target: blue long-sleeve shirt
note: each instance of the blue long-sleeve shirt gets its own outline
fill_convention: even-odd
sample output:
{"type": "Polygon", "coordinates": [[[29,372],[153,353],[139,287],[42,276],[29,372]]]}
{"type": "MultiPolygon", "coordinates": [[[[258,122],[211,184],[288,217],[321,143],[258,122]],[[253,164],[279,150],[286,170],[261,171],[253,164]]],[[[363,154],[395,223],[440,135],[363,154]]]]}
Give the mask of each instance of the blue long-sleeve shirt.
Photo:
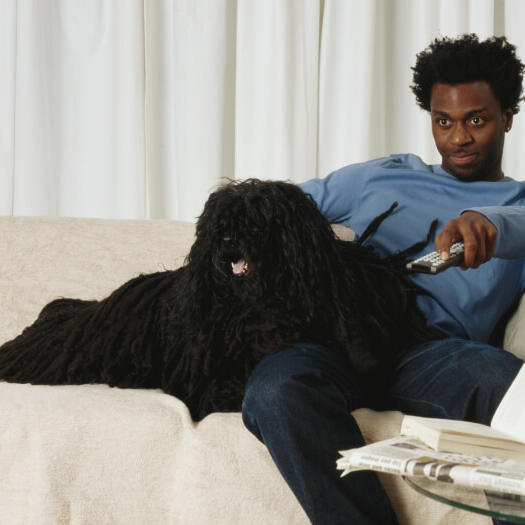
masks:
{"type": "MultiPolygon", "coordinates": [[[[518,299],[525,289],[525,183],[507,177],[495,182],[463,182],[446,172],[439,165],[427,165],[416,155],[400,154],[352,165],[340,169],[321,179],[313,179],[301,184],[301,188],[313,197],[323,215],[331,222],[349,226],[355,231],[358,239],[372,219],[389,208],[394,201],[400,203],[392,215],[382,222],[379,228],[365,243],[373,245],[378,253],[383,256],[400,251],[426,238],[432,220],[438,219],[437,233],[441,231],[446,222],[457,217],[464,210],[480,211],[496,226],[498,233],[494,256],[491,260],[477,268],[463,271],[455,267],[437,275],[413,274],[412,279],[430,294],[418,296],[418,303],[430,323],[447,334],[469,338],[486,343],[499,319],[518,299]]],[[[415,258],[436,248],[430,244],[419,253],[413,254],[415,258]]]]}

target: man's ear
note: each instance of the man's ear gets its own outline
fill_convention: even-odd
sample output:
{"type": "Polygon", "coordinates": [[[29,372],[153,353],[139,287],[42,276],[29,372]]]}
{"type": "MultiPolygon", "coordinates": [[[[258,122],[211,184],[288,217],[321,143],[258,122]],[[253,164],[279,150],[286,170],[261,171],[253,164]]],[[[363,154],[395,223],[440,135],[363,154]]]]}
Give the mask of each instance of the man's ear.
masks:
{"type": "Polygon", "coordinates": [[[503,116],[504,128],[507,133],[512,127],[514,113],[513,113],[512,109],[508,108],[507,109],[503,111],[503,116]]]}

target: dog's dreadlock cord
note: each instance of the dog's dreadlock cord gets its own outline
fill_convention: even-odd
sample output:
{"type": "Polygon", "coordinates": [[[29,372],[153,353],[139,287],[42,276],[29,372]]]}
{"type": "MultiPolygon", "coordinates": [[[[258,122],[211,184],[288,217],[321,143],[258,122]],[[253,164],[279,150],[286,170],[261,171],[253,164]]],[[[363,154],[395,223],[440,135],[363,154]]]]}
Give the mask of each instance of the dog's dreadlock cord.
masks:
{"type": "MultiPolygon", "coordinates": [[[[429,228],[426,239],[417,242],[403,250],[386,257],[393,267],[399,270],[406,274],[405,265],[407,261],[407,256],[414,254],[425,248],[433,237],[438,224],[438,219],[434,219],[429,228]]],[[[391,215],[398,205],[396,200],[390,207],[390,208],[373,219],[366,228],[360,238],[355,242],[361,246],[365,240],[377,230],[380,225],[387,217],[391,215]]]]}
{"type": "Polygon", "coordinates": [[[391,215],[398,205],[395,201],[390,208],[373,219],[362,234],[359,240],[354,243],[348,243],[348,249],[352,245],[358,252],[356,258],[358,262],[352,270],[359,276],[358,281],[370,292],[367,298],[372,313],[369,317],[369,321],[374,325],[378,335],[387,340],[389,335],[397,332],[396,317],[391,310],[395,309],[396,313],[405,312],[413,317],[411,338],[418,342],[422,341],[435,335],[432,331],[429,331],[423,316],[415,307],[408,308],[408,303],[415,305],[415,297],[420,294],[429,295],[426,291],[409,278],[406,264],[408,256],[418,252],[428,245],[435,233],[438,223],[437,219],[433,220],[429,228],[426,239],[417,242],[405,249],[383,258],[379,257],[372,246],[366,246],[362,243],[374,233],[385,219],[391,215]]]}
{"type": "Polygon", "coordinates": [[[390,207],[390,208],[378,216],[373,219],[369,224],[363,233],[358,241],[355,241],[359,244],[362,244],[368,237],[376,231],[381,223],[389,216],[390,216],[398,205],[396,200],[390,207]]]}
{"type": "Polygon", "coordinates": [[[415,243],[411,246],[401,251],[391,255],[387,258],[396,266],[402,264],[404,269],[407,260],[407,256],[414,254],[425,248],[433,237],[437,227],[438,223],[438,219],[434,219],[431,224],[428,231],[426,239],[415,243]]]}
{"type": "MultiPolygon", "coordinates": [[[[389,257],[390,261],[394,257],[398,256],[404,259],[406,256],[417,252],[424,248],[430,241],[434,234],[438,223],[438,219],[433,219],[425,240],[416,242],[416,243],[402,251],[395,254],[389,257]]],[[[373,219],[369,224],[357,242],[357,244],[363,244],[364,241],[377,230],[380,225],[387,217],[391,215],[398,205],[396,200],[390,207],[390,208],[373,219]]]]}

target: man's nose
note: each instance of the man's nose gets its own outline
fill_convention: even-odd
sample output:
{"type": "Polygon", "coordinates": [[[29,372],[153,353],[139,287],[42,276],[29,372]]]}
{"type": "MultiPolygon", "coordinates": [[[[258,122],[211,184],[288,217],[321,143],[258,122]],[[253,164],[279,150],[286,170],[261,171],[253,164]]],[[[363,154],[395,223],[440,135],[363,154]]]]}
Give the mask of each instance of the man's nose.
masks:
{"type": "Polygon", "coordinates": [[[473,137],[469,132],[464,123],[460,122],[455,124],[452,129],[450,137],[450,143],[457,146],[467,144],[473,141],[473,137]]]}

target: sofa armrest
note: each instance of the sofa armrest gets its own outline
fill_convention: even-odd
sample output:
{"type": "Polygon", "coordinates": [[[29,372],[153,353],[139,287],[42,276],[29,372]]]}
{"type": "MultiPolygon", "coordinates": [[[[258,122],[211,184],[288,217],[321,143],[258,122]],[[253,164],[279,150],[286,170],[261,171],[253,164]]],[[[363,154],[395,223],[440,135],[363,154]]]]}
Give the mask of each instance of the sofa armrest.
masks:
{"type": "Polygon", "coordinates": [[[503,346],[507,350],[513,353],[521,359],[525,360],[525,293],[521,299],[517,309],[508,322],[506,327],[503,346]]]}
{"type": "Polygon", "coordinates": [[[350,241],[354,240],[355,234],[355,232],[350,228],[346,226],[338,224],[332,224],[331,226],[334,232],[339,239],[347,241],[350,241]]]}

